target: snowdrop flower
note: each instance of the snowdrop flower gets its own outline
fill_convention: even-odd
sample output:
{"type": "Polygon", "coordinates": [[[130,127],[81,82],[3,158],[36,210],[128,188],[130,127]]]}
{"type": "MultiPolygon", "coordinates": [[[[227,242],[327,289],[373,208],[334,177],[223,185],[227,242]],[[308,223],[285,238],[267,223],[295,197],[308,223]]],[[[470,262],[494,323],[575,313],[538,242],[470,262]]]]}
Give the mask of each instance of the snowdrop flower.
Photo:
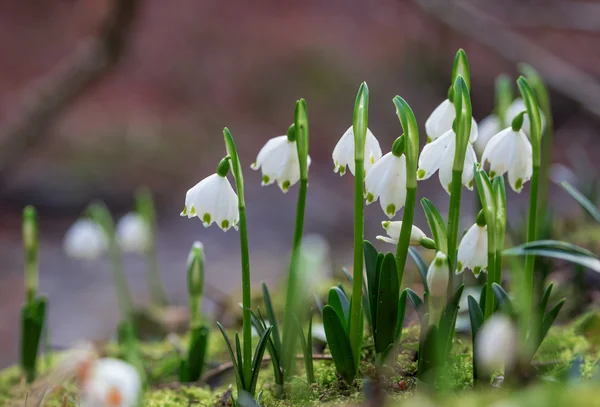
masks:
{"type": "Polygon", "coordinates": [[[70,257],[78,259],[92,260],[96,259],[104,253],[108,247],[108,240],[103,228],[91,219],[84,218],[76,221],[66,232],[63,244],[66,254],[70,257]]]}
{"type": "MultiPolygon", "coordinates": [[[[384,242],[397,245],[399,240],[402,226],[402,221],[383,221],[381,226],[385,229],[388,236],[376,236],[377,239],[384,242]]],[[[411,230],[410,243],[408,244],[415,246],[421,245],[427,248],[435,248],[435,243],[432,239],[428,238],[422,230],[414,225],[413,225],[411,230]]]]}
{"type": "Polygon", "coordinates": [[[487,227],[484,220],[479,220],[484,216],[478,216],[478,222],[471,226],[467,232],[463,237],[458,248],[457,259],[458,260],[456,274],[460,274],[467,268],[471,269],[476,278],[482,270],[484,272],[487,267],[488,240],[487,231],[487,227]]]}
{"type": "Polygon", "coordinates": [[[82,391],[82,406],[87,407],[133,407],[137,405],[139,395],[141,388],[141,380],[137,371],[133,366],[121,360],[110,358],[106,358],[95,361],[90,369],[89,375],[83,384],[82,391]]]}
{"type": "MultiPolygon", "coordinates": [[[[433,111],[425,123],[426,133],[430,141],[433,141],[444,135],[447,131],[452,129],[453,122],[456,117],[456,113],[454,105],[450,100],[446,99],[433,111]]],[[[469,140],[473,143],[478,137],[478,126],[473,118],[471,128],[469,140]]]]}
{"type": "Polygon", "coordinates": [[[498,117],[494,114],[493,114],[486,117],[480,121],[479,126],[478,132],[478,136],[477,140],[472,144],[476,152],[478,157],[482,156],[486,145],[492,137],[501,131],[501,123],[498,117]]]}
{"type": "Polygon", "coordinates": [[[218,166],[217,173],[210,176],[204,179],[187,191],[186,195],[184,208],[180,215],[190,218],[197,216],[202,221],[204,226],[209,227],[214,221],[222,230],[227,231],[230,227],[234,227],[237,231],[237,224],[239,220],[238,199],[237,195],[233,189],[226,176],[229,170],[229,164],[228,159],[223,159],[218,166]]]}
{"type": "Polygon", "coordinates": [[[135,253],[142,253],[149,249],[152,237],[150,228],[142,216],[134,212],[130,212],[121,218],[117,224],[116,229],[116,233],[118,242],[123,251],[135,253]]]}
{"type": "MultiPolygon", "coordinates": [[[[354,176],[355,165],[354,154],[354,137],[353,128],[351,125],[338,142],[334,149],[332,156],[334,163],[334,172],[344,176],[347,165],[351,172],[354,176]]],[[[364,169],[366,174],[371,168],[382,156],[382,152],[379,143],[369,129],[367,129],[364,154],[364,169]]]]}
{"type": "Polygon", "coordinates": [[[489,161],[490,167],[490,178],[497,176],[501,176],[507,172],[510,186],[516,192],[520,192],[524,183],[531,179],[533,166],[532,147],[530,142],[525,133],[521,130],[517,130],[513,127],[509,127],[496,134],[489,142],[485,148],[482,159],[482,164],[489,161]]]}
{"type": "Polygon", "coordinates": [[[494,314],[482,327],[476,337],[475,354],[476,362],[480,368],[490,374],[495,371],[501,369],[503,365],[507,368],[513,366],[516,361],[517,353],[517,332],[515,327],[511,320],[506,316],[501,314],[494,314]]]}
{"type": "Polygon", "coordinates": [[[403,153],[404,147],[404,138],[400,137],[393,143],[392,152],[388,153],[375,163],[365,178],[365,190],[367,205],[379,199],[381,207],[390,219],[394,217],[397,211],[401,209],[405,204],[406,196],[406,158],[403,153]]]}
{"type": "Polygon", "coordinates": [[[443,297],[446,293],[449,280],[449,274],[448,259],[447,255],[438,250],[434,259],[429,266],[426,279],[430,294],[435,297],[443,297]]]}
{"type": "MultiPolygon", "coordinates": [[[[289,187],[297,183],[300,178],[300,170],[298,158],[297,144],[295,140],[291,140],[287,135],[271,138],[262,148],[259,152],[256,161],[250,166],[254,170],[262,169],[262,185],[265,186],[276,182],[284,193],[288,191],[289,187]]],[[[307,157],[307,165],[310,166],[310,157],[307,157]]]]}
{"type": "MultiPolygon", "coordinates": [[[[449,130],[445,134],[428,144],[424,147],[419,158],[417,175],[417,179],[422,180],[430,178],[435,172],[439,170],[439,179],[443,188],[449,193],[452,179],[452,170],[456,146],[456,135],[453,130],[449,130]]],[[[472,144],[468,141],[462,175],[462,182],[468,189],[473,190],[474,165],[477,160],[472,144]]]]}
{"type": "MultiPolygon", "coordinates": [[[[527,108],[523,99],[517,97],[513,102],[508,108],[506,112],[505,123],[508,125],[510,125],[516,116],[522,112],[526,112],[527,108]]],[[[525,134],[529,136],[530,128],[530,122],[527,112],[523,116],[523,123],[521,128],[525,134]]],[[[542,133],[545,126],[545,118],[543,113],[540,108],[541,129],[542,133]]]]}

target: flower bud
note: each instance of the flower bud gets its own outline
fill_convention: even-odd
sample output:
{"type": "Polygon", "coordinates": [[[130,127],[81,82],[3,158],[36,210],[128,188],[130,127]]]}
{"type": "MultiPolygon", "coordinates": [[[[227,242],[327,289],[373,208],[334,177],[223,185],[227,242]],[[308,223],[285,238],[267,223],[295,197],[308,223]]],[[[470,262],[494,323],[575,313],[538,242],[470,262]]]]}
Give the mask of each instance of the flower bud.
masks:
{"type": "Polygon", "coordinates": [[[116,228],[116,233],[118,242],[121,248],[125,252],[142,253],[150,248],[152,240],[152,235],[150,227],[142,216],[136,213],[132,212],[122,217],[119,221],[116,228]]]}
{"type": "Polygon", "coordinates": [[[507,369],[513,366],[516,361],[517,351],[517,332],[513,323],[507,316],[500,314],[496,314],[485,323],[477,334],[475,348],[475,356],[478,367],[489,374],[502,368],[503,364],[507,369]]]}
{"type": "Polygon", "coordinates": [[[449,274],[448,259],[447,255],[439,251],[438,251],[434,259],[430,265],[427,274],[427,284],[429,288],[429,293],[434,297],[443,297],[446,293],[449,280],[449,274]]]}
{"type": "Polygon", "coordinates": [[[193,245],[189,254],[187,265],[188,287],[189,296],[196,297],[202,296],[204,280],[204,251],[202,243],[197,240],[193,245]]]}

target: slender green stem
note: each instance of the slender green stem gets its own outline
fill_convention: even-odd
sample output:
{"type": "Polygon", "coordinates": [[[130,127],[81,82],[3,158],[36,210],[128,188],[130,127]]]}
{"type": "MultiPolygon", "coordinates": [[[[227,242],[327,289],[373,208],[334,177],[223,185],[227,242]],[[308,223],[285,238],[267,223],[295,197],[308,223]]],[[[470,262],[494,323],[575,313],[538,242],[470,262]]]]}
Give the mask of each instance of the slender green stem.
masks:
{"type": "Polygon", "coordinates": [[[121,252],[114,234],[109,237],[109,254],[111,262],[111,270],[115,287],[117,299],[122,316],[122,320],[129,323],[133,323],[133,304],[132,304],[130,291],[124,271],[123,261],[121,252]]]}
{"type": "Polygon", "coordinates": [[[451,189],[448,220],[448,259],[450,271],[448,289],[448,298],[452,298],[454,290],[454,272],[456,265],[456,256],[458,233],[460,214],[460,207],[462,187],[462,171],[453,170],[452,173],[451,189]]]}
{"type": "MultiPolygon", "coordinates": [[[[294,316],[293,314],[298,303],[296,296],[298,295],[298,290],[297,286],[299,278],[298,274],[299,270],[300,257],[307,194],[308,179],[301,179],[300,182],[296,213],[296,217],[288,280],[287,293],[284,316],[285,321],[282,341],[284,349],[282,354],[286,359],[284,363],[284,370],[289,370],[291,367],[294,355],[294,347],[296,336],[296,324],[292,323],[294,316]]],[[[284,374],[288,374],[288,371],[284,371],[284,374]]]]}
{"type": "MultiPolygon", "coordinates": [[[[362,337],[362,312],[361,308],[362,304],[363,262],[364,220],[364,200],[363,193],[364,171],[364,163],[363,159],[355,159],[355,183],[354,206],[354,251],[353,274],[352,294],[350,322],[350,330],[349,334],[355,362],[359,360],[362,337]]],[[[358,369],[359,363],[355,363],[358,369]]]]}
{"type": "MultiPolygon", "coordinates": [[[[539,165],[534,165],[533,170],[530,189],[530,196],[528,220],[527,239],[527,243],[536,240],[537,232],[538,197],[538,191],[540,171],[539,165]]],[[[533,291],[534,285],[534,277],[535,255],[527,255],[525,261],[525,275],[527,279],[526,283],[527,291],[532,297],[529,302],[533,306],[534,297],[533,291]]]]}
{"type": "Polygon", "coordinates": [[[144,253],[147,269],[146,275],[150,291],[151,301],[154,306],[159,307],[164,307],[168,303],[166,294],[161,281],[160,270],[158,264],[155,244],[153,243],[144,253]]]}
{"type": "Polygon", "coordinates": [[[487,320],[493,313],[496,301],[492,288],[492,284],[496,281],[496,269],[495,235],[494,224],[488,224],[488,274],[486,284],[486,297],[484,319],[487,320]]]}
{"type": "Polygon", "coordinates": [[[243,308],[243,363],[245,383],[250,383],[252,374],[252,336],[251,313],[251,290],[250,267],[246,215],[245,206],[240,198],[239,213],[239,219],[240,241],[242,268],[242,294],[243,298],[242,302],[243,308]]]}
{"type": "Polygon", "coordinates": [[[413,222],[414,220],[414,211],[416,203],[416,187],[407,187],[407,192],[400,236],[396,251],[396,265],[398,276],[398,283],[400,287],[402,285],[403,275],[409,248],[413,222]]]}

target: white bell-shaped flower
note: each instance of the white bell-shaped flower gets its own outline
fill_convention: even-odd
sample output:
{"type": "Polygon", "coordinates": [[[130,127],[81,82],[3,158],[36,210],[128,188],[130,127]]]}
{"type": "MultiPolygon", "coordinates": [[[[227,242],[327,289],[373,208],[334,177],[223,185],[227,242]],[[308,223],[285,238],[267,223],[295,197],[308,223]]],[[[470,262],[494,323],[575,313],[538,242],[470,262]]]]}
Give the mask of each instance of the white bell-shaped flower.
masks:
{"type": "Polygon", "coordinates": [[[532,146],[526,134],[521,130],[516,131],[511,127],[503,130],[493,137],[488,143],[484,151],[482,159],[482,165],[485,165],[486,161],[490,163],[490,177],[501,176],[508,171],[509,183],[512,189],[517,192],[521,191],[523,184],[531,178],[533,167],[532,146]]]}
{"type": "Polygon", "coordinates": [[[434,259],[429,266],[426,279],[430,294],[435,297],[440,297],[446,295],[449,278],[449,268],[447,255],[440,251],[438,251],[434,259]]]}
{"type": "Polygon", "coordinates": [[[63,246],[67,255],[73,258],[88,260],[96,259],[106,252],[108,245],[108,239],[102,227],[92,220],[87,218],[83,218],[76,221],[67,231],[64,238],[63,246]]]}
{"type": "Polygon", "coordinates": [[[487,226],[474,223],[463,237],[458,248],[457,259],[457,268],[456,273],[460,274],[467,268],[471,269],[476,278],[482,270],[484,272],[487,267],[488,239],[487,230],[487,226]]]}
{"type": "MultiPolygon", "coordinates": [[[[453,130],[449,130],[443,135],[424,147],[419,158],[418,164],[417,179],[422,180],[430,178],[436,171],[439,171],[439,179],[443,188],[449,193],[452,179],[452,170],[456,146],[456,135],[453,130]]],[[[468,189],[473,190],[474,164],[478,162],[472,145],[469,141],[467,146],[462,176],[462,182],[468,189]]]]}
{"type": "Polygon", "coordinates": [[[116,229],[117,240],[121,248],[124,252],[139,253],[143,253],[150,248],[152,241],[151,231],[149,226],[141,215],[134,212],[130,212],[121,218],[117,224],[116,229]]]}
{"type": "Polygon", "coordinates": [[[495,114],[491,114],[480,121],[478,131],[478,138],[473,144],[474,149],[478,157],[482,157],[485,147],[491,138],[498,133],[501,129],[501,124],[499,118],[495,114]]]}
{"type": "MultiPolygon", "coordinates": [[[[377,239],[384,242],[397,245],[399,240],[402,226],[402,221],[383,221],[381,226],[385,229],[388,236],[376,236],[377,239]]],[[[410,240],[410,245],[416,246],[420,245],[424,242],[429,240],[423,231],[419,228],[414,225],[412,225],[410,240]]]]}
{"type": "Polygon", "coordinates": [[[104,358],[96,361],[92,364],[89,374],[82,386],[82,396],[81,398],[83,407],[133,407],[137,405],[139,396],[141,389],[141,379],[136,369],[131,365],[121,360],[110,358],[104,358]]]}
{"type": "MultiPolygon", "coordinates": [[[[446,99],[434,110],[426,121],[425,124],[426,133],[430,141],[433,141],[445,134],[449,130],[451,130],[456,114],[455,108],[453,104],[450,100],[446,99]]],[[[478,137],[478,127],[476,122],[473,118],[471,128],[469,140],[472,142],[476,141],[478,137]]]]}
{"type": "Polygon", "coordinates": [[[507,316],[497,313],[492,316],[488,321],[484,323],[476,337],[475,354],[476,362],[479,368],[489,374],[501,369],[503,365],[507,368],[513,367],[517,357],[517,350],[518,340],[517,331],[514,324],[507,316]]]}
{"type": "Polygon", "coordinates": [[[180,215],[191,218],[196,216],[201,219],[205,227],[210,226],[214,221],[222,230],[227,231],[230,227],[234,227],[237,231],[237,224],[239,220],[238,200],[237,195],[226,177],[229,168],[227,160],[222,160],[216,173],[204,179],[187,191],[184,208],[180,215]]]}
{"type": "MultiPolygon", "coordinates": [[[[346,169],[346,165],[350,170],[350,171],[354,176],[355,170],[354,147],[354,137],[353,128],[351,125],[335,146],[332,156],[334,163],[334,172],[344,176],[346,169]]],[[[382,151],[378,141],[368,128],[367,130],[364,153],[364,169],[366,174],[372,167],[382,156],[382,151]]]]}
{"type": "Polygon", "coordinates": [[[381,207],[391,220],[397,211],[401,209],[405,204],[407,190],[406,187],[406,158],[404,154],[398,156],[391,152],[385,155],[375,163],[365,177],[365,189],[367,205],[379,199],[381,207]]]}
{"type": "MultiPolygon", "coordinates": [[[[288,140],[288,136],[284,135],[270,139],[262,148],[259,152],[256,161],[250,166],[254,170],[262,169],[262,185],[265,186],[276,182],[284,193],[292,186],[298,182],[300,178],[300,172],[297,148],[297,142],[288,140]]],[[[307,165],[310,165],[310,157],[307,157],[307,165]]]]}

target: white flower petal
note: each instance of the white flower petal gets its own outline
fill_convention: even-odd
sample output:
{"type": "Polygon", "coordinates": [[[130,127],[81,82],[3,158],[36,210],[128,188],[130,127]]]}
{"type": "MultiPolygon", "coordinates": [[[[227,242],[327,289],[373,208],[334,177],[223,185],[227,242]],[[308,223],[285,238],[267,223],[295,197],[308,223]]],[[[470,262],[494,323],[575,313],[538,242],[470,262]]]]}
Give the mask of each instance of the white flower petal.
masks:
{"type": "Polygon", "coordinates": [[[425,145],[419,157],[418,164],[417,178],[420,180],[427,179],[430,177],[440,168],[441,160],[450,144],[455,142],[454,139],[454,133],[448,130],[445,134],[433,141],[425,145]]]}
{"type": "Polygon", "coordinates": [[[69,257],[80,259],[91,260],[96,259],[106,251],[108,247],[108,239],[101,226],[90,219],[79,219],[68,229],[65,235],[63,246],[66,253],[69,257]]]}
{"type": "Polygon", "coordinates": [[[478,136],[477,140],[473,144],[473,145],[478,156],[481,157],[483,154],[485,147],[491,138],[495,135],[501,130],[500,126],[500,122],[496,115],[492,114],[483,119],[479,124],[478,129],[478,136]]]}
{"type": "MultiPolygon", "coordinates": [[[[390,240],[394,241],[397,245],[400,235],[402,226],[402,221],[383,221],[382,226],[386,231],[388,235],[390,240]]],[[[423,231],[419,228],[413,225],[411,231],[410,241],[410,245],[414,246],[419,245],[422,240],[427,237],[423,231]]]]}
{"type": "Polygon", "coordinates": [[[150,228],[142,216],[134,212],[130,212],[121,218],[117,224],[116,229],[116,234],[117,240],[121,248],[124,252],[141,253],[145,252],[150,246],[152,237],[150,228]]]}
{"type": "MultiPolygon", "coordinates": [[[[456,112],[453,104],[447,98],[434,110],[425,123],[426,133],[430,141],[433,141],[445,134],[447,131],[452,130],[453,122],[456,116],[456,112]]],[[[478,139],[478,126],[473,118],[470,133],[470,141],[473,142],[478,139]]]]}
{"type": "Polygon", "coordinates": [[[520,191],[524,183],[530,179],[532,175],[532,151],[531,144],[525,134],[522,130],[516,132],[510,127],[502,131],[492,138],[486,147],[483,156],[483,160],[490,163],[490,174],[494,176],[501,176],[507,171],[510,185],[516,192],[520,191]]]}
{"type": "Polygon", "coordinates": [[[513,139],[512,135],[515,133],[510,127],[503,130],[492,138],[488,143],[484,151],[482,162],[489,162],[490,166],[490,172],[494,175],[500,176],[507,172],[510,165],[510,161],[512,153],[513,143],[513,139]]]}
{"type": "Polygon", "coordinates": [[[508,170],[508,179],[512,189],[516,192],[520,192],[523,186],[523,184],[531,179],[533,168],[532,146],[526,135],[522,131],[515,134],[514,139],[515,144],[512,154],[511,164],[508,170]]]}
{"type": "Polygon", "coordinates": [[[443,253],[438,251],[434,259],[429,266],[426,278],[430,294],[435,297],[440,297],[445,295],[446,293],[449,280],[448,257],[443,253]]]}
{"type": "Polygon", "coordinates": [[[367,205],[378,199],[380,200],[380,204],[385,213],[391,218],[404,206],[406,197],[406,159],[404,155],[397,157],[390,152],[377,161],[365,177],[365,191],[367,195],[367,205]]]}
{"type": "Polygon", "coordinates": [[[472,144],[469,142],[467,146],[464,165],[463,167],[462,180],[462,184],[468,188],[469,190],[473,190],[474,167],[477,162],[477,158],[472,144]]]}
{"type": "Polygon", "coordinates": [[[196,216],[201,219],[205,227],[210,226],[213,222],[217,222],[218,226],[226,231],[231,227],[236,225],[239,219],[239,214],[237,196],[227,178],[214,173],[197,184],[187,192],[186,197],[185,209],[182,215],[186,215],[190,218],[196,216]]]}
{"type": "MultiPolygon", "coordinates": [[[[340,175],[344,175],[346,166],[349,168],[351,173],[355,174],[354,161],[354,137],[353,128],[351,125],[335,146],[332,156],[334,163],[334,172],[340,172],[340,175]]],[[[364,161],[364,166],[365,172],[368,172],[375,162],[381,158],[382,154],[378,141],[368,128],[365,142],[364,161]]]]}
{"type": "Polygon", "coordinates": [[[487,226],[480,226],[475,224],[469,228],[469,229],[462,239],[459,246],[457,256],[457,273],[461,273],[467,268],[471,269],[476,276],[482,271],[487,268],[487,226]]]}
{"type": "Polygon", "coordinates": [[[389,237],[379,235],[375,237],[377,238],[376,239],[384,242],[396,245],[398,244],[398,240],[393,239],[389,237]]]}
{"type": "Polygon", "coordinates": [[[443,155],[440,160],[438,174],[439,179],[442,186],[449,195],[452,179],[452,170],[454,162],[454,158],[456,149],[456,136],[454,132],[450,131],[451,136],[447,147],[443,155]]]}

